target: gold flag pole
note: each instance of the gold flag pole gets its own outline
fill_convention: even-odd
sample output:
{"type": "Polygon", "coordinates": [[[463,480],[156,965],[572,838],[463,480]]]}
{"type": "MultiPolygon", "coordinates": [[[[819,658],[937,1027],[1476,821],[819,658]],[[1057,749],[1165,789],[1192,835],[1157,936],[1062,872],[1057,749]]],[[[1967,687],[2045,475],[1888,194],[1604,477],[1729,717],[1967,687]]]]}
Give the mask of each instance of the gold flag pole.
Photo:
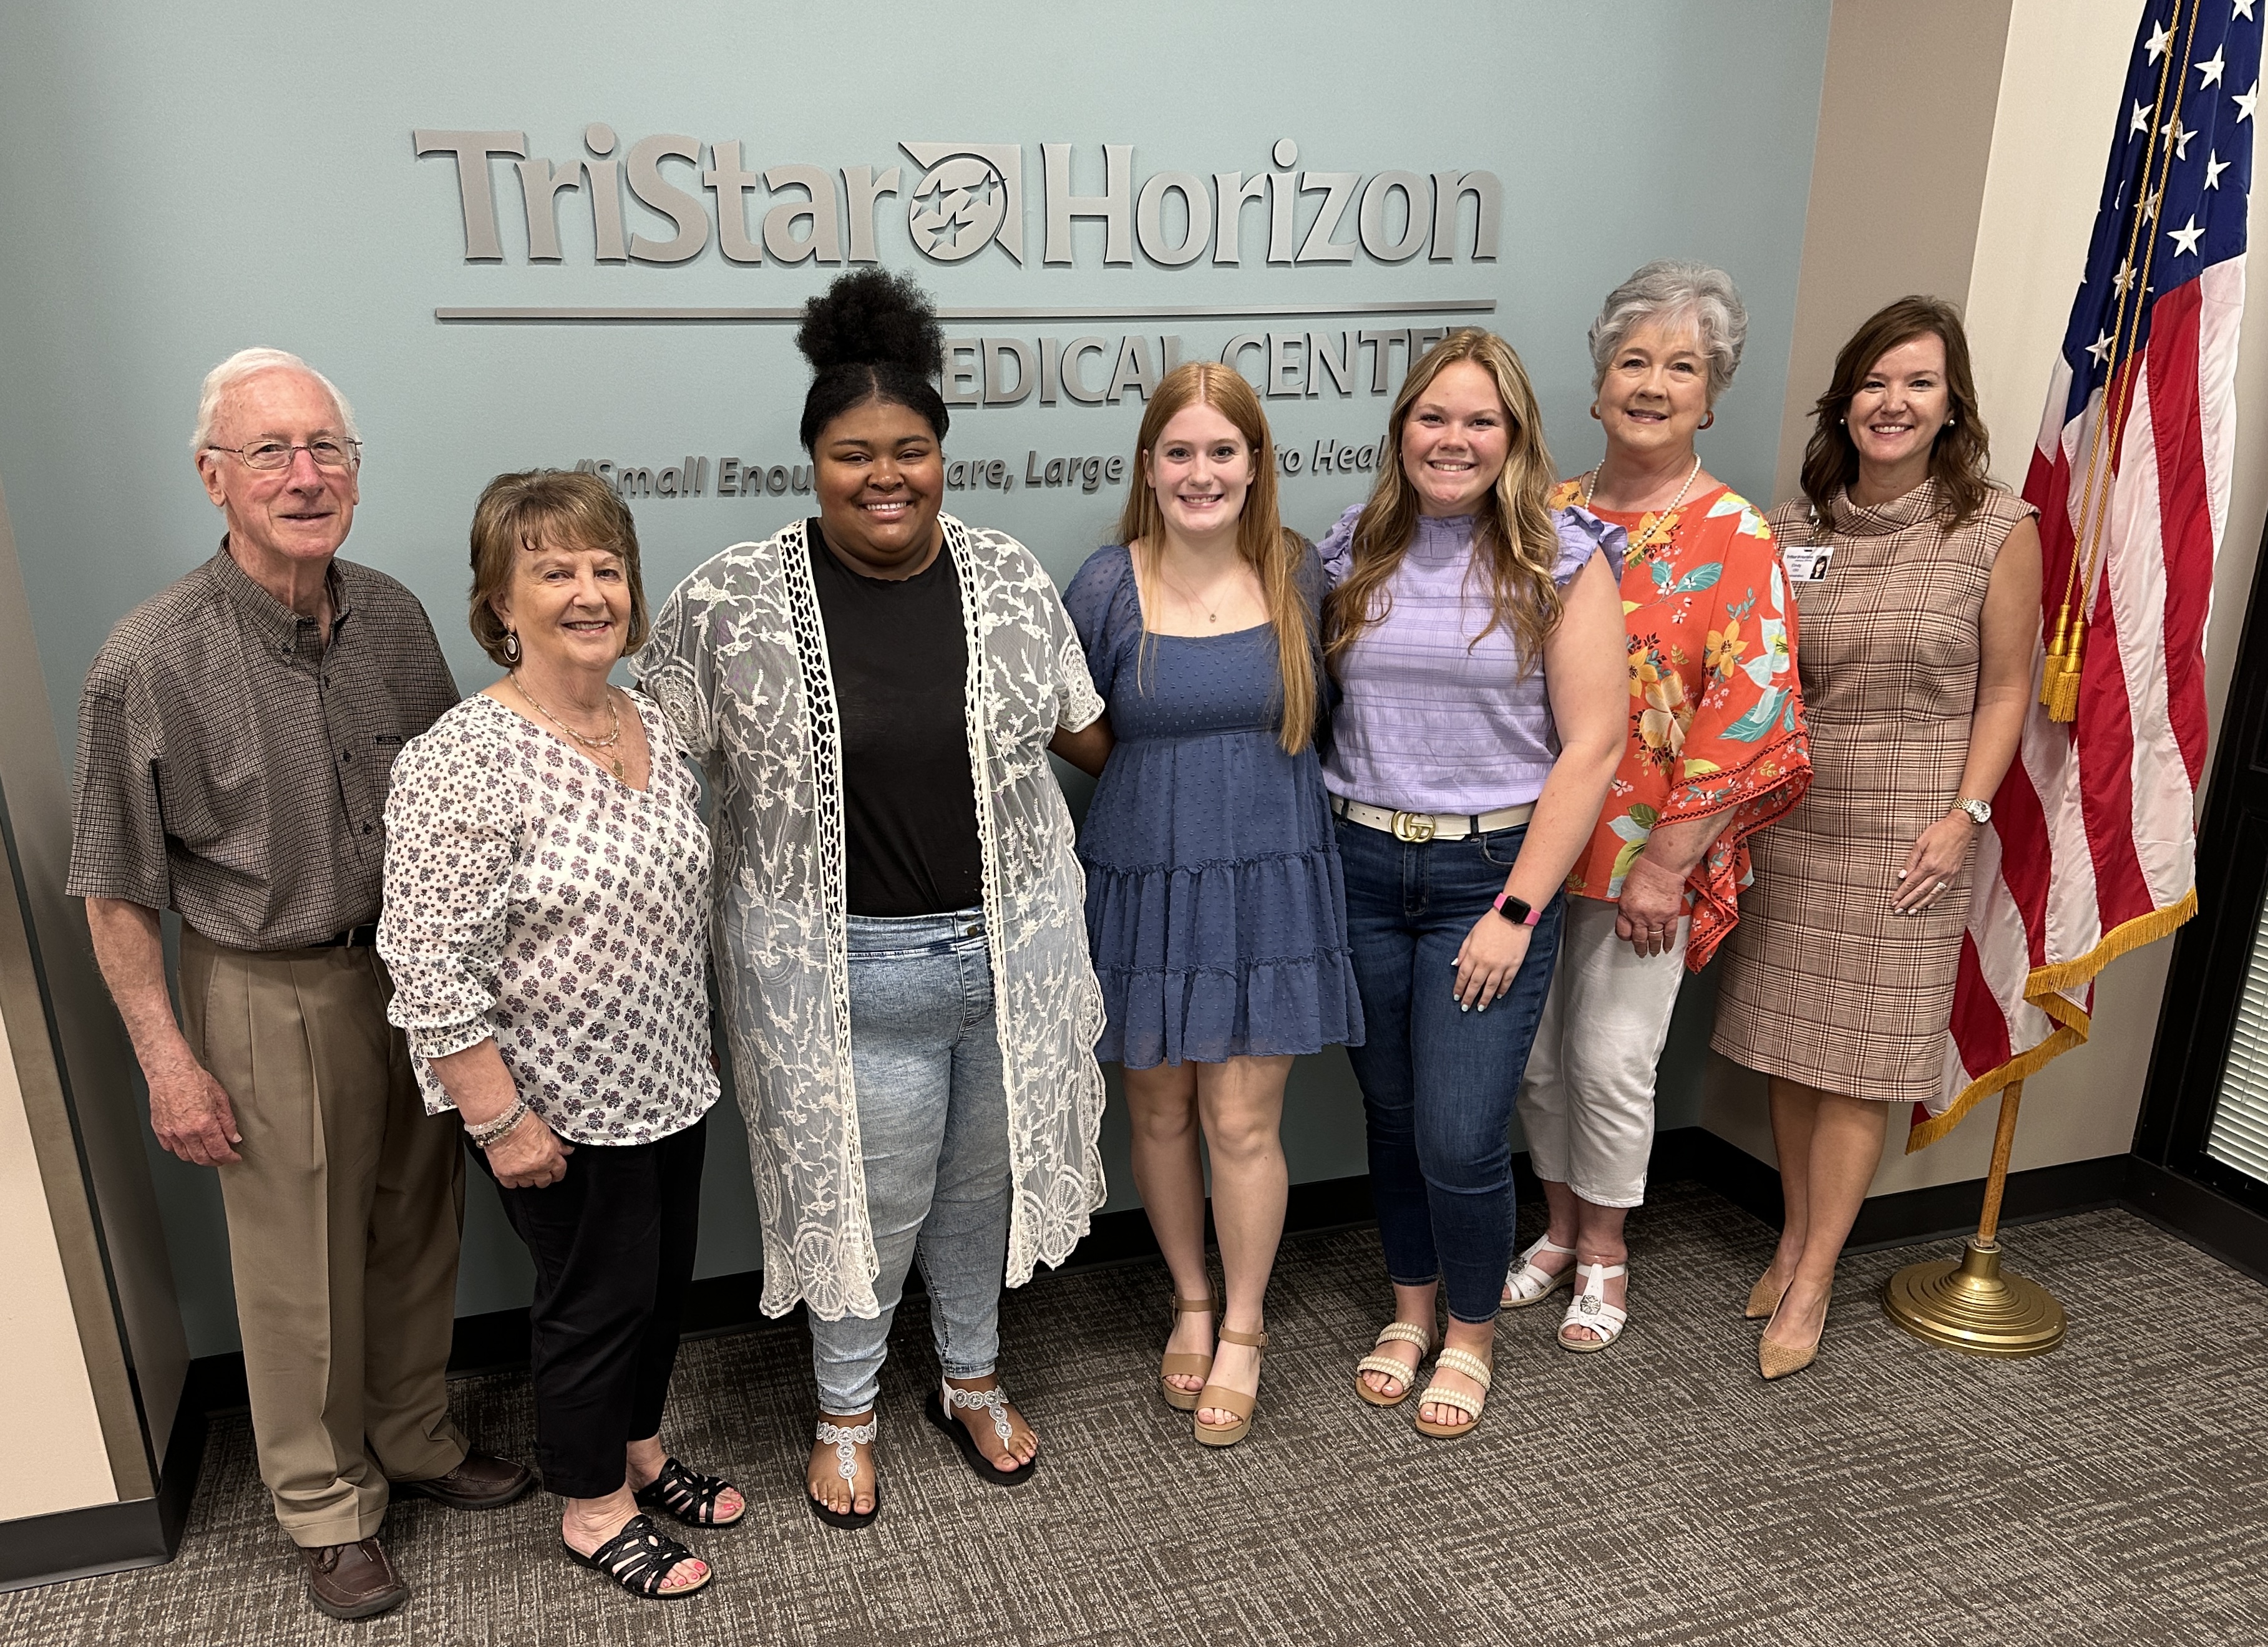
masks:
{"type": "Polygon", "coordinates": [[[2037,1355],[2053,1349],[2064,1340],[2067,1322],[2062,1307],[2043,1287],[2027,1278],[2002,1273],[1998,1232],[2023,1084],[2021,1079],[2004,1088],[1977,1232],[1960,1260],[1940,1260],[1910,1265],[1895,1273],[1885,1287],[1884,1307],[1892,1322],[1924,1341],[1970,1354],[2011,1357],[2037,1355]]]}

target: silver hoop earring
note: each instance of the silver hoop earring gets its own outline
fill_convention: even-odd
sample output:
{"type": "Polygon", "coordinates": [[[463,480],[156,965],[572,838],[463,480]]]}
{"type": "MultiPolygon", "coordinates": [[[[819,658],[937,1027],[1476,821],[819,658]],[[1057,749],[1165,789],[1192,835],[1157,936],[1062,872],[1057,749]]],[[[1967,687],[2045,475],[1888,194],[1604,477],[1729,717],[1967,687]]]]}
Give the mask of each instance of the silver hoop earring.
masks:
{"type": "Polygon", "coordinates": [[[501,649],[508,665],[516,665],[520,660],[522,653],[521,644],[516,632],[508,630],[504,636],[501,649]]]}

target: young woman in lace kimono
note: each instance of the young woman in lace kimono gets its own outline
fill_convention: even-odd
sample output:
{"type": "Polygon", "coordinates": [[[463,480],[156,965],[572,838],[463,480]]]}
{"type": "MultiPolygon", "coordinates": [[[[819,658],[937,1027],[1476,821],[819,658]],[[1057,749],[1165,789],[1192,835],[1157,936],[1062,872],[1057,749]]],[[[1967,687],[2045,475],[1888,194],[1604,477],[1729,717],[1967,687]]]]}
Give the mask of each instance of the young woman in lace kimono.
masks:
{"type": "Polygon", "coordinates": [[[1097,1142],[1104,1092],[1094,1051],[1103,1014],[1086,948],[1071,823],[1047,751],[1099,771],[1109,736],[1071,626],[1049,575],[1019,542],[939,514],[947,412],[932,383],[942,338],[928,304],[909,284],[870,269],[845,276],[808,306],[798,342],[815,370],[799,432],[814,460],[819,515],[696,568],[659,611],[637,674],[710,773],[718,797],[716,955],[763,1229],[765,1312],[807,1306],[821,1415],[806,1478],[813,1513],[836,1526],[864,1526],[881,1501],[871,1447],[887,1334],[910,1262],[921,1260],[942,1377],[925,1406],[982,1479],[1012,1485],[1035,1469],[1039,1440],[1002,1390],[996,1369],[999,1290],[1067,1256],[1105,1193],[1097,1142]]]}

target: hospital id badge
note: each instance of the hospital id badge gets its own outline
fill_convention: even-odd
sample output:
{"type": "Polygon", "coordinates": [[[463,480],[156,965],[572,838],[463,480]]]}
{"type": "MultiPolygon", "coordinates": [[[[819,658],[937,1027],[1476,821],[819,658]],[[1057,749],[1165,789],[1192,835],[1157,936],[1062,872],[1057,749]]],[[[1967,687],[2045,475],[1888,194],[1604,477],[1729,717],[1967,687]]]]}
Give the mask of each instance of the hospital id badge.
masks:
{"type": "Polygon", "coordinates": [[[1794,584],[1815,583],[1825,580],[1834,550],[1832,544],[1815,546],[1783,546],[1782,554],[1788,577],[1794,584]]]}

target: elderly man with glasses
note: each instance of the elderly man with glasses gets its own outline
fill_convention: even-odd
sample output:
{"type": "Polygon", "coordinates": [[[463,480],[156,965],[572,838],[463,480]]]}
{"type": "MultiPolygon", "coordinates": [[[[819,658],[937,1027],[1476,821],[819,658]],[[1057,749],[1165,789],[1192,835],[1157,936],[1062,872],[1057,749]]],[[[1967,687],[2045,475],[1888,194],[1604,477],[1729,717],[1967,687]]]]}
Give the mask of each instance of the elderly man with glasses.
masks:
{"type": "Polygon", "coordinates": [[[426,1116],[401,1034],[386,1021],[390,981],[373,947],[384,857],[383,811],[394,756],[458,698],[423,607],[399,582],[336,556],[356,509],[360,444],[345,400],[304,361],[274,349],[246,349],[206,378],[192,447],[199,474],[227,526],[218,553],[126,617],[99,653],[82,694],[70,892],[85,899],[95,952],[146,1076],[155,1136],[183,1161],[219,1168],[255,1442],[279,1523],[306,1555],[313,1604],[335,1618],[370,1617],[408,1595],[377,1537],[392,1487],[470,1510],[508,1504],[532,1485],[526,1467],[474,1451],[448,1414],[446,1386],[464,1191],[458,1123],[426,1116]],[[167,994],[159,919],[166,908],[181,915],[179,1027],[167,994]]]}

